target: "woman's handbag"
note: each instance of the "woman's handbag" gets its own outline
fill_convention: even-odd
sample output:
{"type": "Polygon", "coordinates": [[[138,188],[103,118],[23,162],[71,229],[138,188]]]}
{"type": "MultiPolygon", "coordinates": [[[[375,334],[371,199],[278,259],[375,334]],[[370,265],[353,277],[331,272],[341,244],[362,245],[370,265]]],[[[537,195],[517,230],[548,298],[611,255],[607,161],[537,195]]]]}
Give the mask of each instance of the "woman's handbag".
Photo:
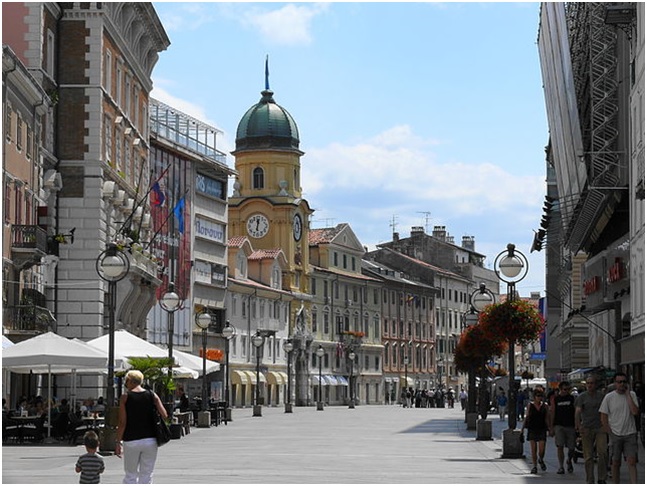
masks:
{"type": "Polygon", "coordinates": [[[158,446],[163,446],[171,440],[171,432],[169,428],[164,419],[160,416],[158,411],[155,405],[153,393],[151,391],[151,396],[153,399],[153,408],[155,424],[156,436],[158,446]]]}

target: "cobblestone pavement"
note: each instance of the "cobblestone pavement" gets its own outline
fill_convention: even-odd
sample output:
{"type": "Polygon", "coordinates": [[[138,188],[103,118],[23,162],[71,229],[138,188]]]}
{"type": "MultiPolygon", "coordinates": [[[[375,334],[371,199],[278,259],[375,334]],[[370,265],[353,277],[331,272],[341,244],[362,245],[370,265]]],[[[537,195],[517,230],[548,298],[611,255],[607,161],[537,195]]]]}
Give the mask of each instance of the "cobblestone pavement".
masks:
{"type": "MultiPolygon", "coordinates": [[[[361,405],[352,410],[345,407],[326,407],[324,411],[316,411],[314,407],[294,408],[294,414],[285,414],[282,408],[263,408],[263,417],[252,417],[252,409],[233,409],[233,421],[226,425],[206,429],[192,428],[191,433],[178,440],[174,440],[160,449],[154,479],[156,483],[167,484],[343,484],[409,484],[422,483],[445,484],[576,484],[585,482],[582,459],[577,463],[573,474],[557,475],[556,447],[550,438],[547,445],[547,471],[536,475],[529,474],[529,459],[502,459],[501,431],[508,426],[492,414],[493,441],[476,441],[474,432],[466,430],[463,412],[459,409],[404,409],[398,406],[373,406],[361,405]]],[[[78,484],[78,476],[74,471],[75,460],[84,450],[82,446],[52,445],[4,445],[2,452],[2,482],[6,484],[78,484]]],[[[114,456],[106,457],[106,471],[101,483],[120,483],[123,478],[122,460],[114,456]]],[[[640,448],[639,483],[644,484],[644,450],[640,448]]],[[[628,482],[627,468],[624,464],[621,470],[621,482],[628,482]]]]}

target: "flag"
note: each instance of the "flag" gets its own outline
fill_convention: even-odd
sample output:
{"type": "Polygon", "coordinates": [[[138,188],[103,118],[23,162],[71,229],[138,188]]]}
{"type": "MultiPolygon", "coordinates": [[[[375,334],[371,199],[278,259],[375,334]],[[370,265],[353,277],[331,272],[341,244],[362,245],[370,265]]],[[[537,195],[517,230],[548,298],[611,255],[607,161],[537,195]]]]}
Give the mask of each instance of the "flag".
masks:
{"type": "Polygon", "coordinates": [[[176,217],[178,221],[178,229],[179,233],[184,234],[184,212],[185,202],[183,196],[178,202],[173,210],[176,217]]]}
{"type": "Polygon", "coordinates": [[[164,192],[160,188],[159,182],[155,182],[152,187],[151,196],[151,204],[154,206],[161,206],[164,204],[165,198],[164,192]]]}

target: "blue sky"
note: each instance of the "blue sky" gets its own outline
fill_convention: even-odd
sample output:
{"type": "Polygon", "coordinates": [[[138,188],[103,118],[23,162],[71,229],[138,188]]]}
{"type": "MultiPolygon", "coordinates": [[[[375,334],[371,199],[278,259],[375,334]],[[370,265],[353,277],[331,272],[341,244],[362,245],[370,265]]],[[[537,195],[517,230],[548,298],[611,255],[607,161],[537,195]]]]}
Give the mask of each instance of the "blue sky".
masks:
{"type": "MultiPolygon", "coordinates": [[[[475,236],[476,250],[488,256],[486,264],[491,269],[496,256],[512,241],[529,258],[530,274],[516,286],[522,295],[544,290],[544,253],[529,253],[534,231],[539,227],[545,190],[545,150],[548,134],[537,46],[539,3],[396,3],[245,3],[189,3],[157,2],[153,3],[172,43],[153,69],[154,88],[152,96],[224,131],[218,147],[228,153],[234,149],[236,126],[247,109],[258,102],[264,83],[264,62],[269,54],[270,84],[276,102],[288,110],[298,124],[302,151],[302,184],[304,196],[315,210],[311,224],[315,228],[348,222],[365,247],[391,240],[393,220],[401,237],[409,235],[411,227],[444,225],[459,245],[463,235],[475,236]]],[[[234,157],[228,154],[228,164],[233,167],[234,157]]]]}

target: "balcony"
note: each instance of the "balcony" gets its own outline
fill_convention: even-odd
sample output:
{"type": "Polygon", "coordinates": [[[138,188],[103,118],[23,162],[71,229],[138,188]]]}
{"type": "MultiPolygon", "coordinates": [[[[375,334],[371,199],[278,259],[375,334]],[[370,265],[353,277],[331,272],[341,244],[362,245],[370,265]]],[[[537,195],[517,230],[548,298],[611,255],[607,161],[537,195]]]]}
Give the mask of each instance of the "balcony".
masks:
{"type": "Polygon", "coordinates": [[[3,326],[8,336],[15,334],[25,335],[38,334],[56,330],[56,321],[53,315],[47,308],[31,304],[25,305],[8,306],[3,309],[3,326]]]}
{"type": "Polygon", "coordinates": [[[11,232],[11,244],[12,258],[14,266],[20,270],[24,270],[40,262],[42,257],[47,254],[47,234],[45,230],[39,226],[35,225],[12,225],[11,232]]]}

